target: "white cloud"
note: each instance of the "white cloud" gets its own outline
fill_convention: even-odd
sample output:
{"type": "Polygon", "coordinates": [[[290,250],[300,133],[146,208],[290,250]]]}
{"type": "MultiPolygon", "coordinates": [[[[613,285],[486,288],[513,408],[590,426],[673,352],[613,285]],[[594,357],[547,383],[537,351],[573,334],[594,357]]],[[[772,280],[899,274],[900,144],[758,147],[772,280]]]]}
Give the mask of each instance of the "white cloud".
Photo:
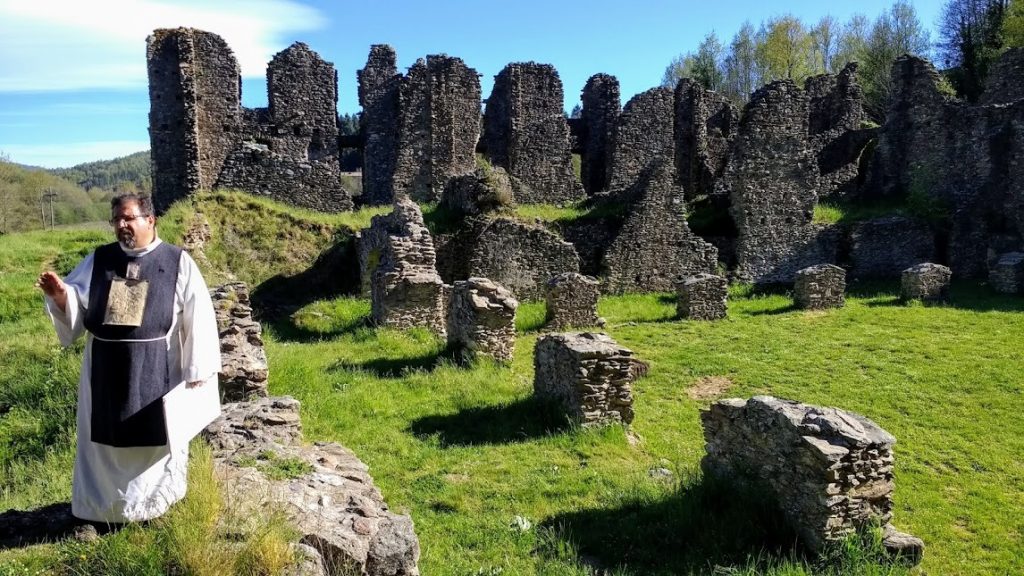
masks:
{"type": "Polygon", "coordinates": [[[98,141],[69,143],[58,146],[39,144],[4,144],[0,150],[0,156],[20,164],[49,168],[68,167],[101,159],[112,159],[149,149],[150,141],[117,140],[119,141],[98,141]]]}
{"type": "Polygon", "coordinates": [[[327,22],[317,10],[290,0],[221,0],[217,1],[121,0],[86,1],[78,0],[0,0],[0,91],[61,90],[138,87],[146,85],[145,40],[156,28],[193,27],[219,34],[233,50],[245,77],[263,77],[267,63],[275,52],[290,44],[298,32],[320,28],[327,22]]]}

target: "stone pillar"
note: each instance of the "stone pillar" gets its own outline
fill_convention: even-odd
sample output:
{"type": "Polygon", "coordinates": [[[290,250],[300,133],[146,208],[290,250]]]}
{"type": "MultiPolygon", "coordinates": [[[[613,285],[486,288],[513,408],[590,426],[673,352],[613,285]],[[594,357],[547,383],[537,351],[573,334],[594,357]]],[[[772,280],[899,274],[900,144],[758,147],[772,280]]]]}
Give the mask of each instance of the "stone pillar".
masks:
{"type": "Polygon", "coordinates": [[[635,361],[632,351],[619,345],[606,334],[585,332],[553,334],[542,337],[536,344],[534,355],[535,376],[534,391],[536,396],[559,403],[570,416],[585,426],[603,425],[613,423],[630,424],[634,416],[631,386],[635,376],[635,361]]]}
{"type": "Polygon", "coordinates": [[[397,71],[395,50],[390,45],[372,45],[366,66],[357,72],[359,100],[363,110],[360,120],[364,138],[363,160],[362,203],[369,205],[385,205],[393,202],[393,180],[398,147],[398,87],[401,79],[397,71]]]}
{"type": "Polygon", "coordinates": [[[844,293],[846,285],[844,268],[829,264],[822,264],[802,269],[796,272],[794,288],[794,297],[797,307],[804,309],[822,309],[842,307],[845,303],[844,293]]]}
{"type": "Polygon", "coordinates": [[[932,263],[923,263],[910,267],[902,272],[901,281],[901,295],[904,300],[940,301],[948,298],[949,285],[952,273],[948,267],[932,263]]]}
{"type": "MultiPolygon", "coordinates": [[[[683,79],[676,85],[674,126],[675,136],[675,159],[679,182],[683,186],[687,200],[715,194],[715,183],[721,176],[725,168],[730,143],[739,122],[739,111],[724,95],[711,91],[688,79],[683,79]]],[[[715,203],[726,205],[728,198],[722,198],[715,203]]]]}
{"type": "Polygon", "coordinates": [[[615,77],[605,74],[597,74],[589,78],[581,94],[582,108],[581,116],[585,134],[581,159],[581,178],[583,186],[589,195],[607,189],[609,178],[608,166],[610,162],[612,136],[617,119],[621,111],[621,101],[619,83],[615,77]]]}
{"type": "Polygon", "coordinates": [[[996,292],[1008,294],[1015,294],[1024,292],[1024,253],[1018,252],[1010,252],[1001,255],[994,266],[989,270],[989,283],[996,292]]]}
{"type": "Polygon", "coordinates": [[[448,344],[458,349],[465,360],[480,355],[487,355],[500,362],[511,363],[515,346],[515,318],[518,302],[507,289],[485,278],[473,277],[463,281],[457,281],[453,284],[447,315],[448,344]]]}
{"type": "Polygon", "coordinates": [[[729,399],[718,401],[701,414],[707,453],[701,464],[707,476],[756,486],[775,503],[811,550],[820,550],[826,542],[840,540],[855,532],[879,523],[887,527],[889,544],[902,539],[905,548],[897,552],[919,559],[924,544],[920,540],[897,532],[890,525],[893,515],[893,436],[865,417],[836,408],[813,406],[766,396],[755,396],[749,400],[729,399]]]}
{"type": "Polygon", "coordinates": [[[667,158],[673,164],[674,150],[673,119],[674,115],[674,94],[670,88],[653,88],[630,98],[617,120],[613,136],[608,170],[609,192],[620,197],[626,196],[653,164],[667,158]]]}
{"type": "Polygon", "coordinates": [[[269,371],[262,336],[261,324],[253,320],[248,289],[245,283],[235,282],[216,287],[211,293],[220,337],[222,369],[219,375],[219,383],[225,401],[242,401],[255,396],[266,397],[269,371]]]}
{"type": "Polygon", "coordinates": [[[572,327],[586,327],[603,325],[603,320],[597,315],[597,305],[600,292],[598,279],[577,273],[567,272],[552,277],[546,284],[546,319],[547,325],[557,330],[561,330],[572,327]]]}
{"type": "Polygon", "coordinates": [[[725,318],[727,314],[728,283],[724,277],[703,273],[699,275],[683,278],[675,284],[678,296],[677,305],[677,312],[681,318],[693,320],[714,320],[725,318]]]}

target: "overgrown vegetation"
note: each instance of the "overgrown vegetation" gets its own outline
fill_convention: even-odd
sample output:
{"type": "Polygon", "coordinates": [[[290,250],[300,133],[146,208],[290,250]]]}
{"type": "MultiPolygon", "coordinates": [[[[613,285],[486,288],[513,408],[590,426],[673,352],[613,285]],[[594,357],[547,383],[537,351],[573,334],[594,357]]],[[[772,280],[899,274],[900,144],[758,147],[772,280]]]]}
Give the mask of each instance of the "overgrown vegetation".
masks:
{"type": "MultiPolygon", "coordinates": [[[[852,287],[846,307],[826,314],[795,311],[787,294],[733,287],[728,320],[712,323],[678,322],[669,294],[602,298],[599,309],[611,335],[651,364],[650,374],[635,385],[637,417],[627,437],[623,429],[581,430],[532,400],[532,348],[544,319],[544,303],[525,303],[519,308],[516,359],[509,368],[483,361],[471,367],[456,366],[444,354],[444,344],[423,329],[401,332],[368,327],[369,302],[350,297],[318,301],[265,328],[273,394],[292,394],[302,401],[307,439],[340,441],[366,461],[393,510],[412,514],[423,548],[422,571],[431,574],[590,574],[596,564],[615,574],[721,573],[738,574],[899,574],[903,571],[880,560],[873,539],[837,547],[829,556],[805,558],[774,527],[772,514],[703,480],[694,472],[704,449],[697,411],[711,400],[692,400],[685,388],[712,375],[732,384],[723,394],[742,397],[765,393],[854,410],[873,419],[897,437],[896,525],[923,538],[928,545],[923,571],[940,574],[1002,574],[1020,571],[1019,537],[1024,498],[1024,440],[1006,431],[1024,429],[1024,417],[1017,408],[1024,385],[1017,346],[1024,333],[1024,301],[963,282],[954,286],[950,306],[902,306],[892,284],[852,287]]],[[[55,262],[68,269],[89,246],[107,241],[107,231],[60,231],[0,237],[0,289],[5,307],[0,330],[0,509],[26,509],[70,499],[74,391],[81,348],[60,352],[31,282],[40,269],[55,262]]],[[[92,546],[64,543],[0,552],[0,568],[14,574],[40,570],[61,574],[194,573],[184,566],[212,566],[224,573],[258,573],[223,555],[224,532],[210,528],[210,509],[232,510],[206,498],[204,503],[178,505],[168,520],[111,534],[92,546]]],[[[287,529],[251,530],[229,549],[268,570],[282,559],[287,529]]],[[[282,222],[268,204],[257,210],[245,204],[246,219],[282,222]]],[[[228,195],[203,207],[208,211],[235,209],[228,195]]],[[[277,235],[276,226],[254,223],[246,230],[277,235]]],[[[281,458],[280,474],[298,474],[297,464],[281,458]]],[[[316,215],[337,226],[349,217],[316,215]]],[[[189,497],[208,493],[194,480],[189,497]]],[[[253,464],[271,468],[270,458],[253,464]]]]}

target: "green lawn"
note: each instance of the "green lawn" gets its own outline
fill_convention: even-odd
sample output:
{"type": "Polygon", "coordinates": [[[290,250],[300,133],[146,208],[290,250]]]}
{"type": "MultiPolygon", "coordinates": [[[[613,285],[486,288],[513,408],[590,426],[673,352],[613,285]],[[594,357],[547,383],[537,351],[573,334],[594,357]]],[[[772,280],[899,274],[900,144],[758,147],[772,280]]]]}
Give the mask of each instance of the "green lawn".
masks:
{"type": "MultiPolygon", "coordinates": [[[[445,359],[442,343],[424,331],[375,330],[365,326],[368,302],[346,298],[312,303],[287,320],[266,326],[272,392],[301,399],[307,440],[335,440],[354,450],[366,463],[393,510],[412,514],[422,546],[422,574],[589,574],[592,564],[611,568],[617,574],[715,573],[720,574],[884,574],[901,571],[839,551],[830,570],[818,559],[793,558],[786,536],[764,527],[775,518],[752,501],[702,482],[697,471],[703,448],[698,411],[712,400],[693,400],[686,390],[704,377],[722,377],[733,383],[723,396],[774,395],[864,413],[897,437],[896,526],[923,538],[927,546],[920,573],[1001,575],[1024,572],[1024,429],[1021,343],[1024,339],[1024,298],[992,295],[984,285],[956,283],[949,306],[902,305],[892,284],[852,287],[846,308],[823,313],[795,311],[788,296],[733,288],[728,319],[713,323],[676,321],[670,295],[608,297],[599,303],[610,334],[650,364],[649,375],[635,384],[636,419],[630,429],[580,430],[532,399],[532,351],[544,313],[543,303],[525,303],[519,309],[516,359],[509,368],[485,362],[466,369],[445,359]]],[[[74,387],[80,350],[60,351],[30,282],[48,262],[65,269],[105,234],[97,231],[62,231],[0,237],[0,509],[33,507],[69,499],[74,387]]],[[[21,565],[67,573],[68,544],[0,552],[0,574],[22,574],[21,565]]]]}

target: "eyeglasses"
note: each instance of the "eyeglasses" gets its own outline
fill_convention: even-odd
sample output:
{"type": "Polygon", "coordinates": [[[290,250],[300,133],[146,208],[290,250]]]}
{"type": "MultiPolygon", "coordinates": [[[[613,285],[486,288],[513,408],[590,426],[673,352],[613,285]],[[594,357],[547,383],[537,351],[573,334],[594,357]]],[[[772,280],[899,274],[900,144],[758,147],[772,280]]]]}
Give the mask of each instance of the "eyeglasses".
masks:
{"type": "Polygon", "coordinates": [[[112,218],[109,222],[110,225],[115,228],[119,226],[123,223],[128,223],[140,218],[145,218],[145,215],[137,215],[133,216],[120,216],[112,218]]]}

